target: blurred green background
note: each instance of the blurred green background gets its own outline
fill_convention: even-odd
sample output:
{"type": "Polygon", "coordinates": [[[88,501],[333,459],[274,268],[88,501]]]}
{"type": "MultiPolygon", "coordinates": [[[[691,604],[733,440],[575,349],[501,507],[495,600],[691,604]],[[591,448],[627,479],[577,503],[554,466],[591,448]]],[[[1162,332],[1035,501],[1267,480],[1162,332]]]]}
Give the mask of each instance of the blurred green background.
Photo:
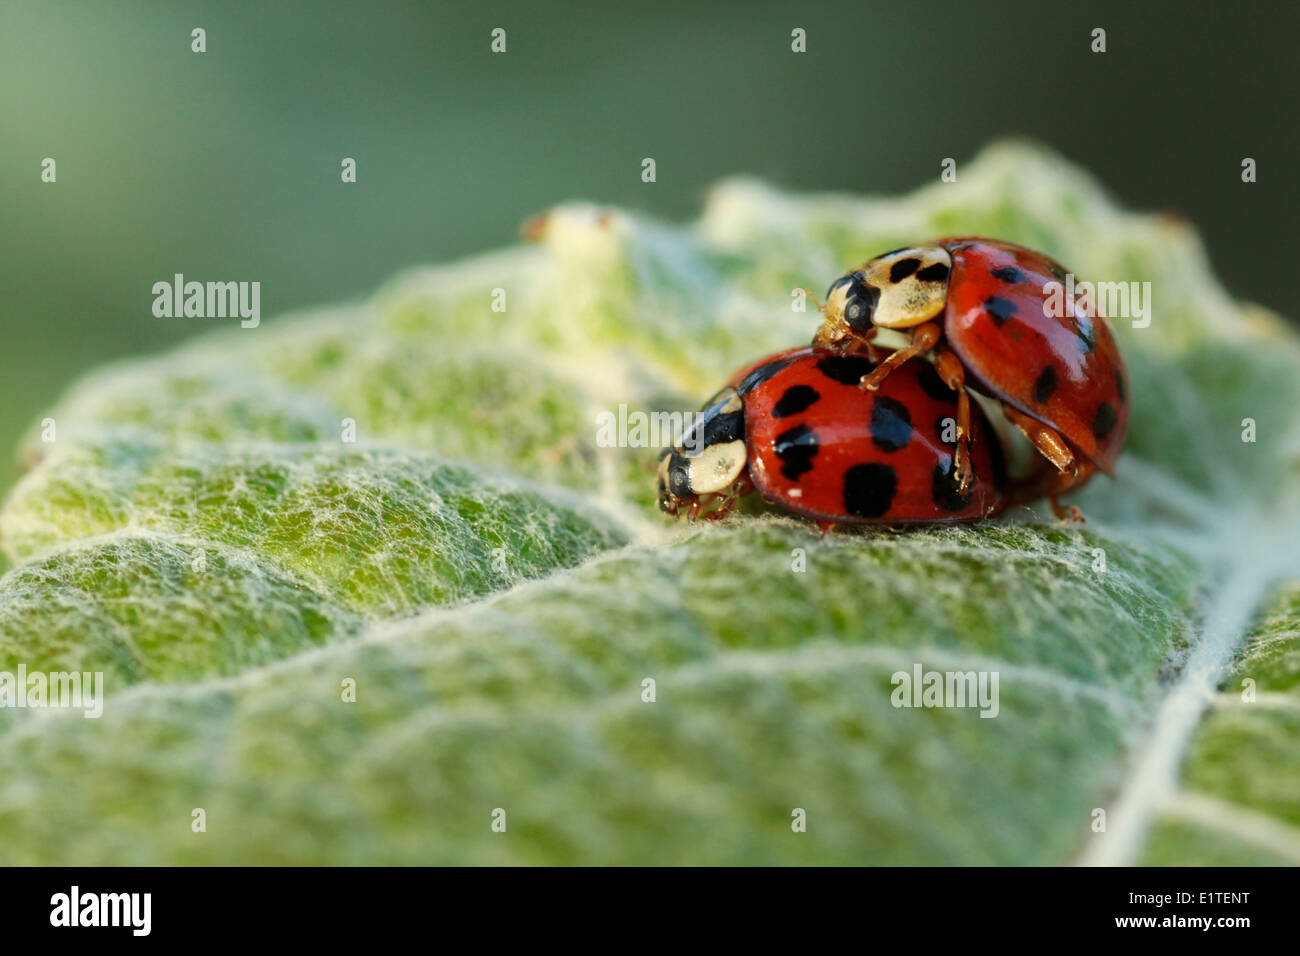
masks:
{"type": "Polygon", "coordinates": [[[746,171],[795,189],[897,192],[936,179],[942,157],[968,159],[991,138],[1022,132],[1092,169],[1132,207],[1178,210],[1203,230],[1215,266],[1235,294],[1290,312],[1300,207],[1289,171],[1297,151],[1296,6],[1288,4],[1095,3],[1085,10],[1034,3],[767,3],[647,5],[233,2],[104,3],[1,0],[0,13],[0,303],[5,345],[0,390],[0,490],[14,480],[13,448],[20,434],[77,374],[111,357],[155,351],[228,320],[154,318],[150,286],[179,272],[199,280],[259,280],[264,319],[297,307],[360,297],[404,266],[456,257],[513,241],[524,217],[561,200],[581,198],[636,207],[673,220],[694,216],[708,183],[746,171]],[[1259,161],[1259,182],[1242,184],[1239,163],[1247,155],[1259,161]],[[489,53],[490,30],[507,29],[508,53],[489,53]],[[340,159],[358,160],[357,184],[340,183],[340,159]],[[40,183],[40,162],[57,159],[58,184],[40,183]],[[640,182],[640,160],[657,159],[658,183],[640,182]],[[208,52],[190,53],[190,30],[206,28],[208,52]],[[808,53],[790,52],[790,30],[807,30],[808,53]],[[1107,29],[1107,53],[1090,53],[1092,28],[1107,29]]]}

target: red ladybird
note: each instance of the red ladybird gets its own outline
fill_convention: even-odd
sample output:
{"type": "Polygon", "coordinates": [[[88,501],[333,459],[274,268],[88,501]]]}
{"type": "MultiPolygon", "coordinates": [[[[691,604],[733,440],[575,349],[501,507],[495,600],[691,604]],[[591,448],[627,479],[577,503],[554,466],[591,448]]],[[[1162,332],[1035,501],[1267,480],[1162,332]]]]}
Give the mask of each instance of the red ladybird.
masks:
{"type": "Polygon", "coordinates": [[[1080,304],[1060,291],[1067,272],[1045,255],[1007,242],[976,238],[950,238],[885,253],[839,279],[830,287],[822,325],[812,343],[846,353],[865,348],[871,354],[871,340],[879,327],[910,332],[911,344],[893,353],[860,383],[865,390],[876,390],[903,362],[934,350],[938,376],[960,396],[957,466],[963,482],[968,475],[969,403],[963,387],[967,384],[1001,402],[1006,415],[1057,470],[1033,477],[1022,495],[1047,494],[1058,517],[1066,513],[1055,497],[1083,484],[1097,468],[1110,475],[1126,436],[1129,416],[1124,365],[1107,320],[1099,314],[1092,318],[1080,304]]]}
{"type": "Polygon", "coordinates": [[[679,445],[662,453],[657,478],[660,508],[673,516],[685,505],[694,519],[706,498],[717,497],[721,503],[707,518],[722,518],[740,497],[756,488],[766,500],[824,525],[873,523],[894,524],[967,522],[984,518],[1005,508],[1005,471],[998,437],[978,406],[969,413],[981,439],[971,447],[971,479],[964,489],[958,485],[953,461],[959,395],[946,386],[930,364],[918,361],[899,368],[876,392],[863,391],[858,383],[877,367],[866,355],[807,348],[779,353],[744,369],[708,402],[679,445]]]}

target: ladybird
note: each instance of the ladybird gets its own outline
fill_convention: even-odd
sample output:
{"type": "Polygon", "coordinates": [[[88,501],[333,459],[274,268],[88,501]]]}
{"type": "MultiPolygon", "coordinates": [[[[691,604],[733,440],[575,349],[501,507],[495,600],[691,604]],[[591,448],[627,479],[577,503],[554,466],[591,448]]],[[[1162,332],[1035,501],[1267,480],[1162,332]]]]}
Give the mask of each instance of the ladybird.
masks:
{"type": "Polygon", "coordinates": [[[1004,413],[1054,468],[1041,467],[1025,484],[1022,496],[1047,495],[1057,516],[1082,520],[1077,508],[1063,509],[1056,496],[1081,486],[1098,469],[1110,476],[1128,430],[1129,414],[1125,366],[1105,316],[1090,317],[1077,301],[1052,294],[1049,283],[1065,283],[1066,270],[1042,253],[996,239],[948,238],[884,253],[835,281],[829,288],[822,323],[812,343],[847,354],[860,349],[875,354],[871,341],[879,328],[907,331],[911,343],[888,356],[860,385],[874,392],[908,360],[932,352],[938,375],[960,398],[957,470],[963,486],[971,477],[968,385],[1001,403],[1004,413]]]}
{"type": "Polygon", "coordinates": [[[704,516],[712,520],[725,516],[740,497],[756,489],[767,500],[790,512],[816,520],[827,530],[837,524],[904,524],[969,522],[995,514],[1007,504],[1005,469],[998,437],[978,405],[969,414],[981,437],[971,448],[971,480],[962,488],[955,472],[955,430],[960,398],[926,361],[899,366],[876,391],[864,391],[858,383],[878,365],[865,354],[844,354],[832,349],[804,348],[778,353],[741,370],[705,405],[677,446],[661,452],[657,476],[659,508],[672,516],[686,506],[693,521],[699,514],[705,499],[717,498],[717,507],[704,516]]]}

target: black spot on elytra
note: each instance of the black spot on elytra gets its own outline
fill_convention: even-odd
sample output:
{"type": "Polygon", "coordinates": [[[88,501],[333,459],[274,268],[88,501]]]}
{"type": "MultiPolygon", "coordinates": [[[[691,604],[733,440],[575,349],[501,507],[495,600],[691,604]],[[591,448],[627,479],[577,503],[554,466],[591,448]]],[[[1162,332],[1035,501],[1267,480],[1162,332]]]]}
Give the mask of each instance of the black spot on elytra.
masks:
{"type": "Polygon", "coordinates": [[[1126,403],[1127,399],[1126,394],[1126,384],[1122,373],[1116,372],[1116,389],[1120,403],[1126,403]]]}
{"type": "Polygon", "coordinates": [[[879,517],[889,512],[897,487],[897,475],[893,467],[879,463],[865,463],[852,466],[845,472],[843,493],[845,509],[850,514],[861,517],[879,517]]]}
{"type": "Polygon", "coordinates": [[[963,495],[959,491],[953,467],[953,459],[949,457],[937,464],[932,472],[932,499],[939,509],[951,512],[957,512],[968,506],[973,495],[976,482],[972,481],[967,493],[963,495]]]}
{"type": "Polygon", "coordinates": [[[1102,403],[1098,409],[1093,422],[1092,431],[1097,440],[1102,441],[1111,433],[1117,421],[1117,416],[1113,407],[1108,403],[1102,403]]]}
{"type": "Polygon", "coordinates": [[[906,447],[912,436],[913,430],[909,412],[902,403],[884,396],[877,396],[873,404],[871,419],[871,431],[873,443],[883,450],[892,452],[906,447]]]}
{"type": "Polygon", "coordinates": [[[820,394],[810,386],[802,384],[798,384],[788,388],[772,408],[772,415],[777,418],[784,418],[804,411],[820,398],[820,394]]]}
{"type": "Polygon", "coordinates": [[[984,305],[996,325],[1001,326],[1017,312],[1015,303],[1007,299],[997,296],[991,296],[985,301],[984,305]]]}
{"type": "Polygon", "coordinates": [[[1057,382],[1057,374],[1054,366],[1048,365],[1041,372],[1034,384],[1034,399],[1039,405],[1047,402],[1055,390],[1057,382]]]}
{"type": "Polygon", "coordinates": [[[918,383],[924,392],[932,399],[943,402],[952,402],[957,400],[957,393],[943,382],[934,366],[927,364],[918,376],[918,383]]]}
{"type": "Polygon", "coordinates": [[[794,358],[784,357],[769,362],[754,369],[740,382],[736,389],[742,397],[754,388],[767,380],[792,363],[794,358]]]}
{"type": "Polygon", "coordinates": [[[817,369],[833,380],[841,384],[857,386],[862,378],[874,370],[875,364],[863,356],[849,355],[851,356],[828,356],[821,359],[817,362],[817,369]]]}
{"type": "Polygon", "coordinates": [[[918,258],[910,257],[898,261],[891,266],[890,273],[890,283],[897,283],[911,275],[920,267],[921,262],[918,258]]]}
{"type": "Polygon", "coordinates": [[[795,480],[813,467],[811,460],[818,452],[818,442],[815,432],[806,425],[799,425],[784,432],[777,436],[774,442],[774,452],[782,461],[781,472],[788,479],[795,480]]]}
{"type": "Polygon", "coordinates": [[[1024,280],[1025,275],[1021,270],[1014,266],[1003,266],[990,271],[993,276],[1001,281],[1011,284],[1018,284],[1024,280]]]}
{"type": "Polygon", "coordinates": [[[946,280],[950,272],[950,268],[946,263],[938,262],[919,270],[916,274],[917,279],[924,282],[934,282],[946,280]]]}

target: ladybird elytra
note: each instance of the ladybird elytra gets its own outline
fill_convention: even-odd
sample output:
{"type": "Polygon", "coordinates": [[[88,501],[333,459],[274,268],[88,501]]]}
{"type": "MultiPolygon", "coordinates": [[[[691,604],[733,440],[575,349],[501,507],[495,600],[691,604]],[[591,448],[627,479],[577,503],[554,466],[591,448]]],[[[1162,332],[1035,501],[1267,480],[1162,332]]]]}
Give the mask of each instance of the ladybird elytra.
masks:
{"type": "MultiPolygon", "coordinates": [[[[1006,241],[958,236],[883,253],[832,283],[813,344],[847,354],[859,351],[874,355],[872,341],[879,328],[905,331],[911,343],[888,357],[861,383],[865,390],[877,389],[911,359],[931,352],[947,383],[958,390],[967,385],[1001,403],[1009,420],[1027,436],[1052,468],[1035,470],[1019,491],[1020,498],[1048,494],[1058,515],[1066,513],[1055,497],[1080,486],[1097,470],[1110,474],[1128,431],[1129,405],[1124,364],[1107,318],[1070,297],[1054,297],[1067,271],[1045,255],[1006,241]],[[1054,298],[1064,307],[1051,308],[1054,298]]],[[[968,475],[969,412],[963,412],[956,458],[964,481],[968,475]]]]}
{"type": "Polygon", "coordinates": [[[806,347],[770,356],[739,371],[720,394],[709,401],[679,445],[661,455],[657,484],[660,508],[671,515],[686,507],[693,518],[709,502],[718,505],[704,516],[722,518],[741,496],[753,490],[780,508],[824,524],[904,524],[968,522],[994,515],[1007,505],[1006,477],[999,437],[978,407],[971,417],[980,437],[972,446],[972,481],[962,488],[953,467],[959,395],[943,383],[931,364],[915,361],[895,371],[876,393],[862,390],[858,383],[877,366],[868,356],[806,347]],[[733,418],[724,426],[715,420],[735,414],[738,401],[744,429],[733,418]]]}

